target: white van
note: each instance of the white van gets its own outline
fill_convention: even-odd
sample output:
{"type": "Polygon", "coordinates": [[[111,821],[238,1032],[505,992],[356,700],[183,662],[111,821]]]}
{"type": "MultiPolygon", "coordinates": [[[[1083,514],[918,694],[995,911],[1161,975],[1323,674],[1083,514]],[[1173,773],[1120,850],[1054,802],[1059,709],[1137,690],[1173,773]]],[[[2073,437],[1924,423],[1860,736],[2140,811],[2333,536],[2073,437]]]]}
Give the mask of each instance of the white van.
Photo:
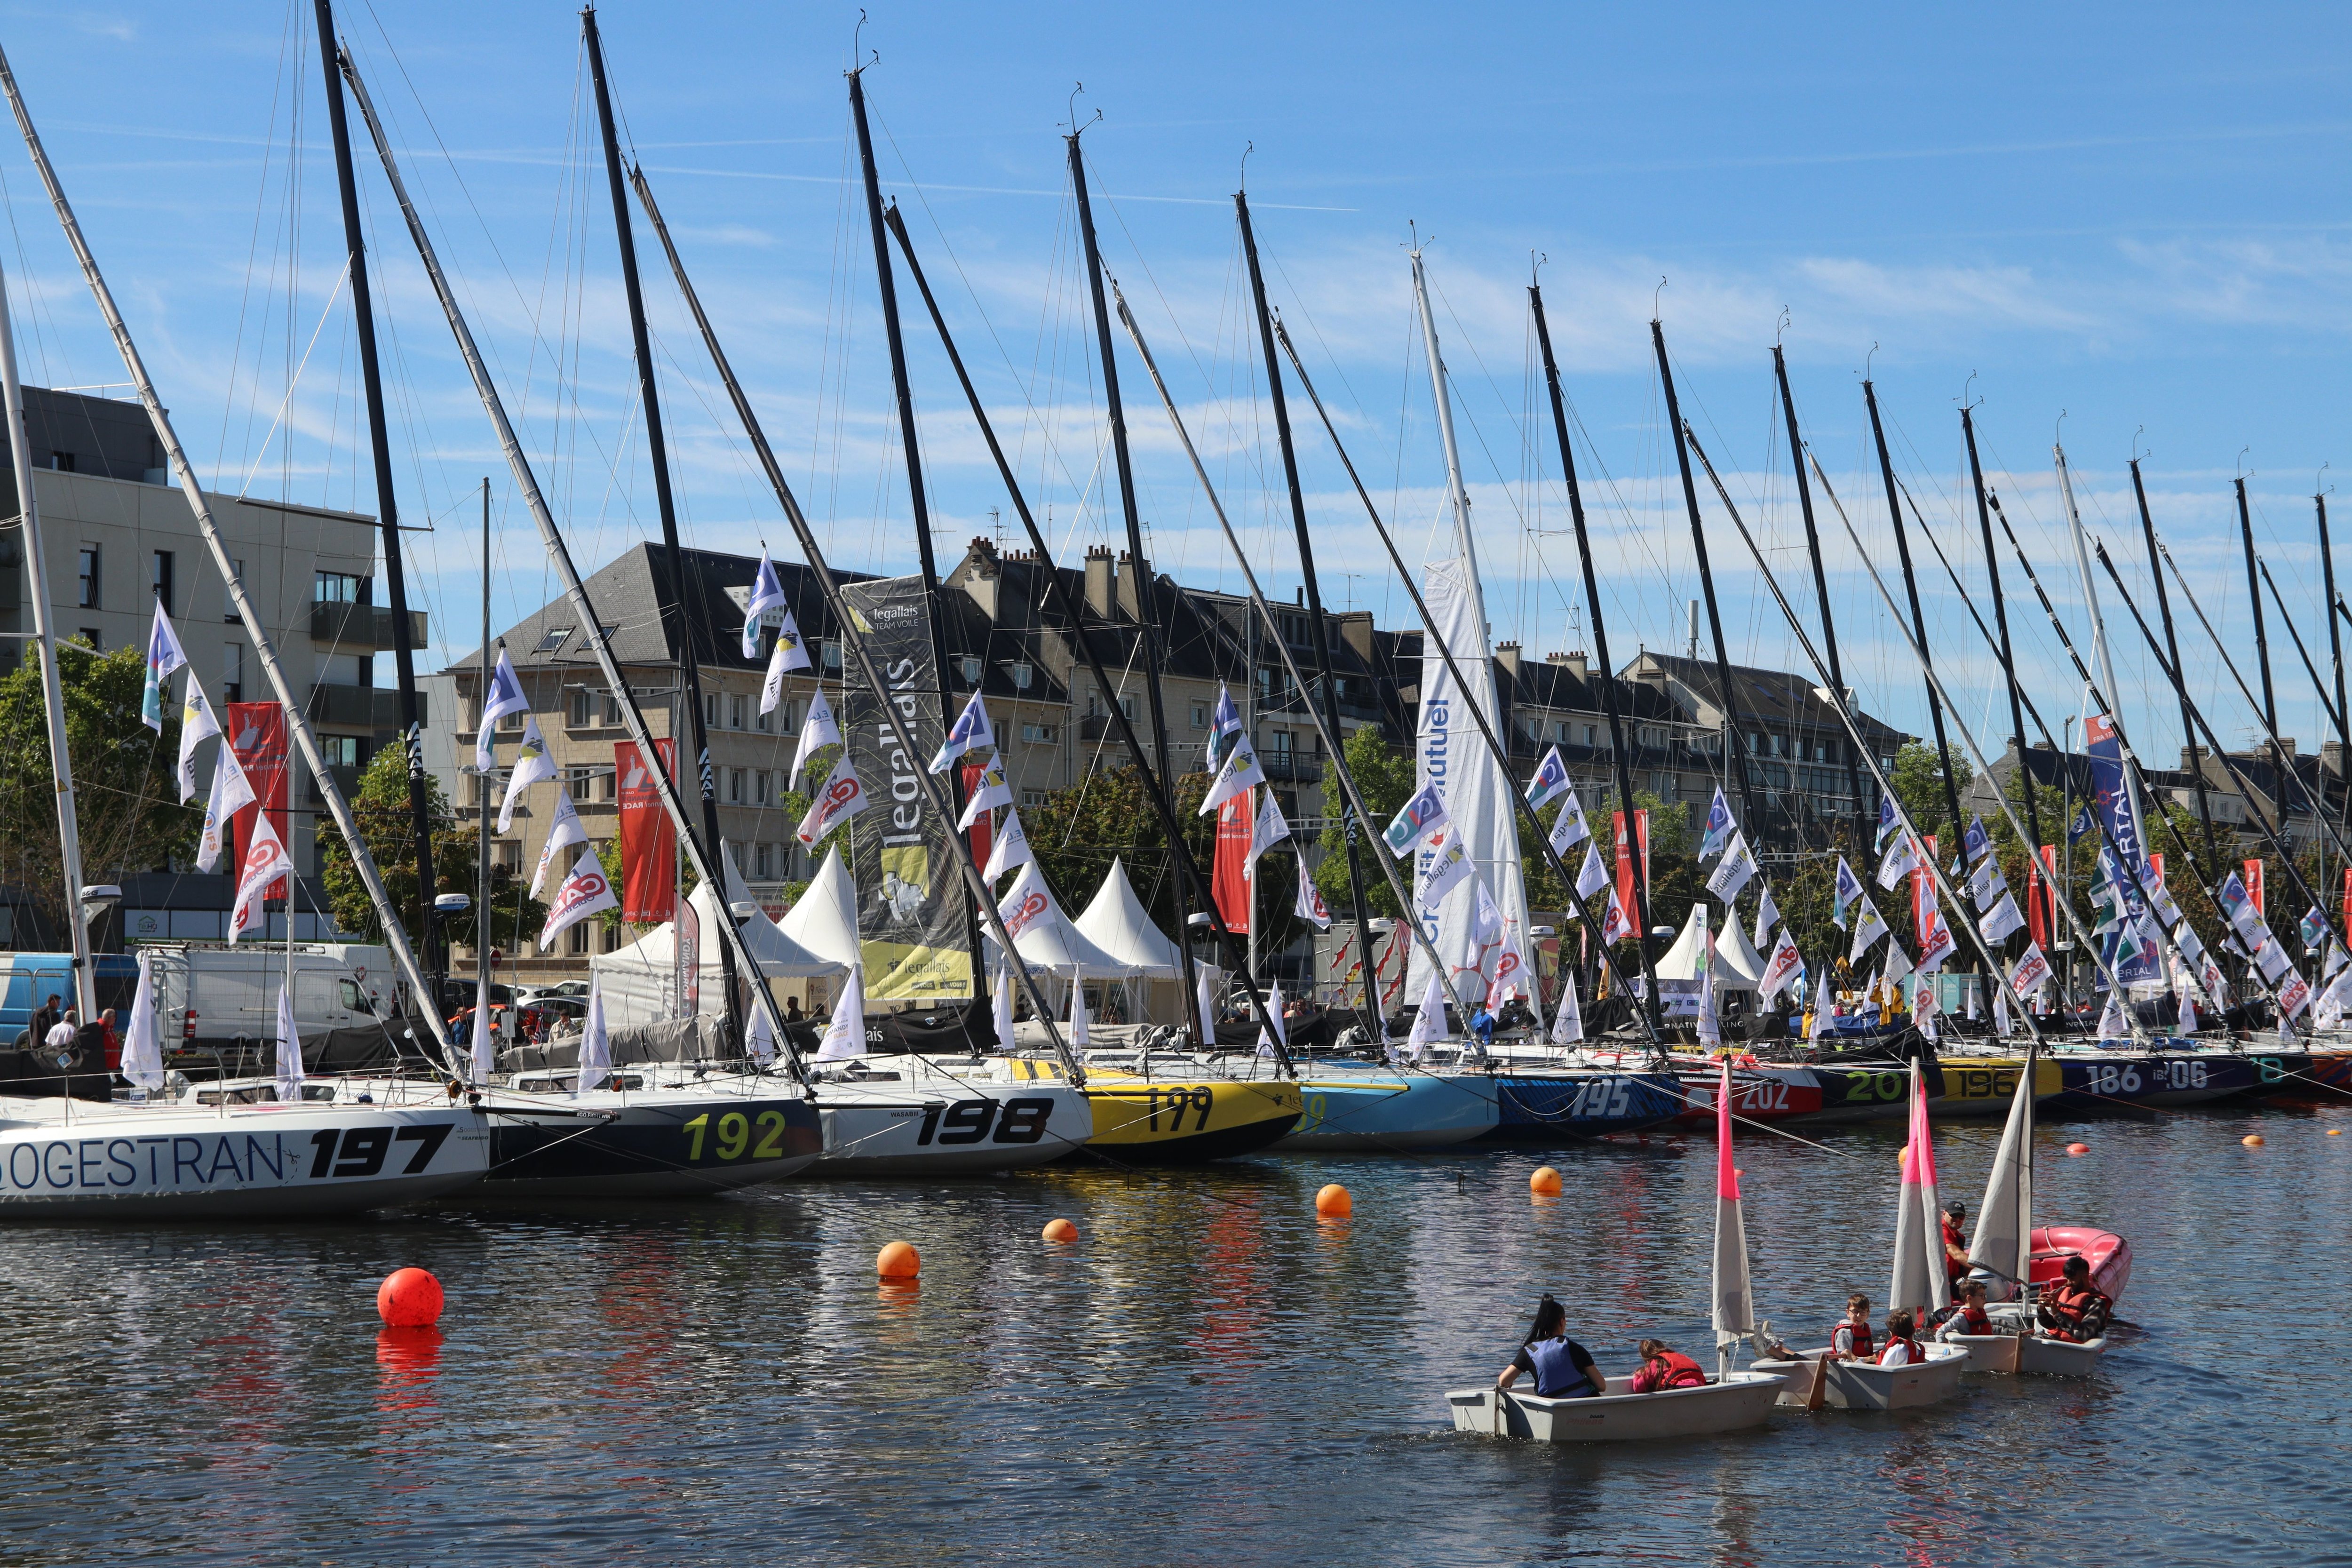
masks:
{"type": "MultiPolygon", "coordinates": [[[[287,978],[287,952],[283,945],[190,943],[144,943],[152,955],[158,991],[159,1023],[167,1049],[194,1041],[267,1040],[275,1036],[278,995],[287,978]]],[[[292,1006],[299,1033],[352,1027],[379,1016],[390,989],[388,974],[363,956],[383,953],[384,949],[298,942],[293,952],[292,1006]],[[362,955],[356,963],[346,954],[362,955]]]]}

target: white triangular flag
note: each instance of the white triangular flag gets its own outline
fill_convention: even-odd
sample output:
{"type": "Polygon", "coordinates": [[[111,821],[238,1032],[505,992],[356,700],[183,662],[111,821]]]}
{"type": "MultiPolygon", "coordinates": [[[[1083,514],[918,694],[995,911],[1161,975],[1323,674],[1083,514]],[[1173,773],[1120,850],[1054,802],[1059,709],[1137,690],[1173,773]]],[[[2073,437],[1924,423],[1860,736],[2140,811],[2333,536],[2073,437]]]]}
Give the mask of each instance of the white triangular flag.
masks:
{"type": "Polygon", "coordinates": [[[217,719],[193,670],[189,671],[184,700],[176,773],[180,787],[179,798],[183,805],[193,801],[197,790],[194,759],[197,744],[204,739],[223,733],[217,719]]]}
{"type": "Polygon", "coordinates": [[[1253,823],[1252,838],[1244,861],[1244,876],[1254,879],[1255,864],[1260,857],[1274,845],[1291,836],[1291,830],[1272,792],[1269,788],[1261,795],[1259,807],[1253,823]]]}
{"type": "Polygon", "coordinates": [[[138,953],[138,977],[131,1009],[124,1036],[120,1071],[136,1088],[149,1092],[163,1088],[166,1079],[161,1050],[152,964],[153,949],[142,945],[138,953]]]}
{"type": "Polygon", "coordinates": [[[1067,1046],[1074,1053],[1088,1049],[1090,1040],[1088,1019],[1084,995],[1082,973],[1074,967],[1072,972],[1067,1033],[1067,1046]]]}
{"type": "Polygon", "coordinates": [[[867,1041],[865,1017],[862,964],[853,964],[834,1006],[832,1016],[815,1058],[819,1061],[840,1060],[866,1054],[867,1041]]]}
{"type": "Polygon", "coordinates": [[[583,850],[576,859],[572,870],[555,892],[537,946],[546,952],[559,934],[580,921],[603,911],[621,907],[596,854],[583,850]]]}
{"type": "Polygon", "coordinates": [[[601,977],[592,969],[589,994],[584,1013],[578,1060],[577,1090],[583,1092],[601,1088],[611,1075],[612,1064],[606,1015],[601,993],[601,977]]]}
{"type": "Polygon", "coordinates": [[[282,984],[279,988],[277,1007],[275,1042],[276,1094],[278,1103],[299,1102],[305,1076],[299,1032],[293,1016],[289,991],[282,984]]]}
{"type": "Polygon", "coordinates": [[[797,782],[815,753],[824,745],[843,743],[840,729],[820,687],[813,695],[800,733],[790,772],[791,778],[797,782]]]}
{"type": "Polygon", "coordinates": [[[1034,857],[1016,807],[1008,805],[1005,815],[996,829],[990,855],[982,872],[984,879],[993,883],[1008,870],[1034,862],[1034,857]]]}
{"type": "Polygon", "coordinates": [[[740,643],[742,657],[748,660],[758,657],[761,621],[768,610],[783,607],[786,598],[768,552],[764,549],[748,595],[746,609],[746,620],[741,631],[740,643]]]}
{"type": "Polygon", "coordinates": [[[267,809],[257,812],[242,861],[229,925],[228,941],[236,942],[243,931],[265,924],[263,900],[268,889],[282,876],[293,872],[295,865],[271,825],[267,809]]]}
{"type": "Polygon", "coordinates": [[[513,811],[524,790],[531,784],[551,780],[557,776],[557,771],[549,754],[548,745],[532,715],[526,715],[523,739],[509,780],[499,818],[498,830],[501,835],[510,831],[513,811]]]}
{"type": "Polygon", "coordinates": [[[553,817],[530,884],[530,894],[538,897],[546,874],[557,863],[560,851],[569,846],[587,844],[589,834],[573,806],[568,791],[559,791],[553,817]]]}
{"type": "Polygon", "coordinates": [[[794,618],[788,610],[776,636],[764,679],[760,701],[760,712],[763,715],[772,714],[780,704],[785,674],[813,668],[794,618]]]}
{"type": "Polygon", "coordinates": [[[477,772],[486,773],[495,765],[493,734],[499,720],[509,713],[529,711],[531,706],[520,685],[505,649],[500,647],[478,723],[477,738],[477,772]]]}
{"type": "Polygon", "coordinates": [[[195,864],[199,871],[211,872],[218,863],[229,837],[229,823],[236,813],[258,799],[231,746],[225,742],[218,749],[215,776],[204,816],[195,864]]]}

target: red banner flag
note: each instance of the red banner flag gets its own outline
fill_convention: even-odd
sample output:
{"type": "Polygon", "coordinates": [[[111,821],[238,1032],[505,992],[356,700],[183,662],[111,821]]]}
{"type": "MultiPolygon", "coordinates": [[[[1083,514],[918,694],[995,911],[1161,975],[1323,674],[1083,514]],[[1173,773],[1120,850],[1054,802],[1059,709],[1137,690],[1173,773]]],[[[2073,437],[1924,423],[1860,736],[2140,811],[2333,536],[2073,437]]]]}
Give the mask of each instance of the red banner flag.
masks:
{"type": "Polygon", "coordinates": [[[1634,863],[1629,853],[1626,816],[1622,810],[1612,813],[1617,892],[1619,904],[1630,927],[1636,917],[1636,911],[1647,907],[1650,880],[1650,858],[1649,813],[1645,807],[1635,812],[1634,833],[1638,836],[1641,883],[1643,898],[1638,904],[1634,898],[1634,863]]]}
{"type": "MultiPolygon", "coordinates": [[[[618,811],[623,865],[623,920],[631,924],[657,924],[673,919],[676,908],[676,846],[674,826],[662,805],[657,787],[634,741],[615,742],[618,811]]],[[[656,740],[660,766],[671,767],[677,752],[674,740],[656,740]]]]}
{"type": "Polygon", "coordinates": [[[2347,866],[2345,874],[2345,886],[2343,905],[2347,932],[2352,932],[2352,866],[2347,866]]]}
{"type": "MultiPolygon", "coordinates": [[[[994,819],[992,811],[983,810],[968,831],[971,852],[976,865],[985,866],[993,851],[994,819]]],[[[962,798],[968,800],[979,791],[991,759],[961,761],[960,767],[962,798]]]]}
{"type": "Polygon", "coordinates": [[[2038,860],[2032,863],[2030,875],[2029,918],[2029,934],[2032,942],[2045,949],[2051,945],[2055,908],[2056,847],[2053,844],[2040,846],[2038,860]]]}
{"type": "Polygon", "coordinates": [[[2258,858],[2246,859],[2243,863],[2243,879],[2257,915],[2266,917],[2263,873],[2264,861],[2258,858]]]}
{"type": "MultiPolygon", "coordinates": [[[[232,822],[236,864],[242,866],[250,845],[253,825],[258,812],[266,809],[278,840],[290,848],[288,805],[289,753],[287,723],[282,708],[275,702],[228,703],[226,736],[258,802],[237,814],[232,822]]],[[[289,891],[285,878],[279,878],[264,892],[264,899],[285,899],[289,891]]]]}
{"type": "Polygon", "coordinates": [[[1219,913],[1229,931],[1242,936],[1249,932],[1254,902],[1252,884],[1247,874],[1247,856],[1253,836],[1255,789],[1246,789],[1218,806],[1212,890],[1219,913]]]}

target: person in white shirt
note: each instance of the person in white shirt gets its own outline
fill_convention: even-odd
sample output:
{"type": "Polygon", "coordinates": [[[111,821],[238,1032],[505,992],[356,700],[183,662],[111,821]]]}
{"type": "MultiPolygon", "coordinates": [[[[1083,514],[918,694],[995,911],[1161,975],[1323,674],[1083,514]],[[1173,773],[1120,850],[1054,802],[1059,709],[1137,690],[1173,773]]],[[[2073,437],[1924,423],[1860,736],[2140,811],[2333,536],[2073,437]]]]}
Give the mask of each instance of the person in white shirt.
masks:
{"type": "Polygon", "coordinates": [[[54,1050],[70,1049],[79,1035],[78,1008],[68,1008],[59,1022],[48,1030],[44,1043],[54,1050]]]}
{"type": "Polygon", "coordinates": [[[1883,1366],[1900,1366],[1924,1363],[1927,1359],[1923,1349],[1915,1337],[1916,1319],[1909,1310],[1897,1309],[1888,1313],[1886,1344],[1877,1359],[1877,1364],[1883,1366]]]}

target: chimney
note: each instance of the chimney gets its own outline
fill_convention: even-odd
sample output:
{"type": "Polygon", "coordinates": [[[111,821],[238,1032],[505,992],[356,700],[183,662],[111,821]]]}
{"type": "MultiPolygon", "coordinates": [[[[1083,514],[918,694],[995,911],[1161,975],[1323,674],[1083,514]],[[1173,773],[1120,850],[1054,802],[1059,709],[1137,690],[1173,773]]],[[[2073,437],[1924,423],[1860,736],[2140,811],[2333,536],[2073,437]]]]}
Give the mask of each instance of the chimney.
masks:
{"type": "Polygon", "coordinates": [[[2285,757],[2293,760],[2297,754],[2297,742],[2293,736],[2281,736],[2280,746],[2285,757]]]}
{"type": "Polygon", "coordinates": [[[1140,624],[1140,597],[1138,587],[1139,574],[1130,553],[1123,551],[1118,553],[1116,583],[1118,603],[1122,613],[1128,619],[1140,624]]]}
{"type": "Polygon", "coordinates": [[[1495,660],[1516,679],[1520,669],[1522,645],[1517,641],[1507,641],[1497,645],[1495,651],[1495,660]]]}
{"type": "Polygon", "coordinates": [[[1696,662],[1699,656],[1699,622],[1700,602],[1696,600],[1688,601],[1688,658],[1696,662]]]}
{"type": "Polygon", "coordinates": [[[2320,757],[2323,769],[2335,773],[2341,779],[2343,773],[2343,748],[2339,741],[2324,742],[2320,749],[2320,757]]]}
{"type": "Polygon", "coordinates": [[[1370,611],[1342,613],[1332,616],[1341,641],[1355,652],[1368,666],[1373,658],[1373,616],[1370,611]]]}
{"type": "Polygon", "coordinates": [[[1090,613],[1098,618],[1108,619],[1111,614],[1112,595],[1112,553],[1107,547],[1094,546],[1087,550],[1085,560],[1086,600],[1090,613]]]}
{"type": "Polygon", "coordinates": [[[1555,652],[1547,656],[1547,662],[1568,668],[1580,679],[1589,678],[1590,670],[1585,650],[1574,650],[1566,652],[1555,652]]]}

